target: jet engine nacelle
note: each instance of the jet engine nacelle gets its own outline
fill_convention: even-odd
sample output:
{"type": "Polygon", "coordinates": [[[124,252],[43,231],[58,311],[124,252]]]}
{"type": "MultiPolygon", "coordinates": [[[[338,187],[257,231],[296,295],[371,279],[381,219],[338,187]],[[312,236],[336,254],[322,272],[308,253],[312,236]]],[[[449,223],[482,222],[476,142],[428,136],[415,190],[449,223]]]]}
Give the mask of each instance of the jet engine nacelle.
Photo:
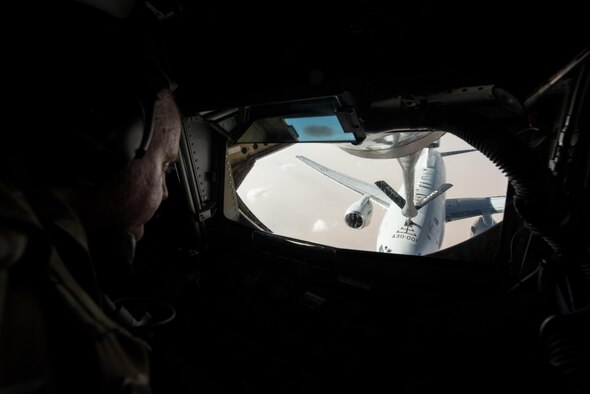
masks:
{"type": "Polygon", "coordinates": [[[495,225],[496,221],[488,213],[477,218],[471,226],[470,235],[472,237],[482,233],[486,231],[495,225]]]}
{"type": "Polygon", "coordinates": [[[348,226],[354,229],[360,229],[368,225],[369,225],[372,216],[373,208],[372,203],[369,196],[364,196],[359,200],[350,205],[345,214],[345,221],[348,226]]]}

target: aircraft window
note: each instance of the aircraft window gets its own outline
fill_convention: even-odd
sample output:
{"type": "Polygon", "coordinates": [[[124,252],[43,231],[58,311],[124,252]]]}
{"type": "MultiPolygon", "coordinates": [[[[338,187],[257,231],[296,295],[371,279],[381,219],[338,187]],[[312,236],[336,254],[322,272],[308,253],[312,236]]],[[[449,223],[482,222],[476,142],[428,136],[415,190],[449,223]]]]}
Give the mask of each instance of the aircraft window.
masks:
{"type": "Polygon", "coordinates": [[[238,215],[227,214],[232,207],[225,206],[226,216],[279,235],[339,248],[419,255],[430,254],[461,243],[485,232],[502,221],[508,179],[489,159],[456,136],[447,133],[420,152],[414,167],[414,200],[416,212],[404,206],[408,195],[399,159],[372,159],[358,156],[341,149],[342,144],[319,143],[271,144],[241,144],[229,148],[229,160],[239,203],[238,215]]]}

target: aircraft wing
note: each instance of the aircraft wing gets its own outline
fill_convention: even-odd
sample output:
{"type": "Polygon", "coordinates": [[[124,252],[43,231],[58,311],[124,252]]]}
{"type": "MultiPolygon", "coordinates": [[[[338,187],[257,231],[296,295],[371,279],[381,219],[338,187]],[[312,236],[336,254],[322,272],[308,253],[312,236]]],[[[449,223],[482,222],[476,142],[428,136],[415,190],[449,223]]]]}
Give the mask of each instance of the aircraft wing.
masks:
{"type": "Polygon", "coordinates": [[[467,198],[455,198],[446,200],[446,212],[445,217],[447,222],[471,217],[504,212],[505,203],[505,196],[493,196],[495,197],[467,198]]]}
{"type": "Polygon", "coordinates": [[[314,161],[303,156],[295,156],[300,160],[317,171],[342,185],[363,195],[368,195],[372,200],[386,208],[388,208],[391,200],[387,195],[376,186],[351,177],[330,169],[314,161]]]}

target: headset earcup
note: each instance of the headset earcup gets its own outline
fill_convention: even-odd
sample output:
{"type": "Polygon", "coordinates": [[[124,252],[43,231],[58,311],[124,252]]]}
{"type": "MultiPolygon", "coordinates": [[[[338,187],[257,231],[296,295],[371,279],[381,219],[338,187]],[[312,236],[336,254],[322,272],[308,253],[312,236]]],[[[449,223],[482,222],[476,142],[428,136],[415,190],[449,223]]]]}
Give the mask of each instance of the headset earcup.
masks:
{"type": "Polygon", "coordinates": [[[79,110],[72,118],[74,122],[70,124],[64,136],[70,140],[65,145],[71,145],[75,164],[70,170],[77,184],[95,185],[111,178],[128,166],[131,161],[136,158],[137,153],[148,148],[142,146],[144,141],[150,138],[152,119],[146,119],[146,114],[153,112],[145,110],[145,105],[154,105],[150,103],[144,104],[140,99],[130,94],[123,94],[119,93],[107,100],[102,100],[79,110]]]}
{"type": "Polygon", "coordinates": [[[70,4],[56,18],[61,29],[49,29],[47,35],[40,38],[39,46],[51,50],[51,58],[39,73],[41,80],[37,98],[45,103],[39,125],[31,131],[31,141],[36,145],[31,151],[35,161],[45,163],[40,177],[52,178],[62,184],[77,186],[91,186],[108,180],[146,152],[152,135],[153,111],[158,93],[167,86],[168,80],[155,63],[141,36],[128,21],[118,19],[83,4],[70,4]]]}

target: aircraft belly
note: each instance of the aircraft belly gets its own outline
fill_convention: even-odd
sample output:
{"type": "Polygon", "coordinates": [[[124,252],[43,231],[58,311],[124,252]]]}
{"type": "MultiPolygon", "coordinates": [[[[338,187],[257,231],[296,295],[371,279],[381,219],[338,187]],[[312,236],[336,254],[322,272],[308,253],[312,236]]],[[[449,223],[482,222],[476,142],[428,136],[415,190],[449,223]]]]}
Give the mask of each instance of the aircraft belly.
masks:
{"type": "Polygon", "coordinates": [[[423,212],[419,211],[418,215],[412,219],[412,225],[406,225],[406,219],[398,213],[390,209],[386,214],[382,222],[377,241],[377,250],[383,252],[412,255],[416,255],[421,254],[424,249],[422,238],[423,238],[423,229],[427,211],[423,212]]]}
{"type": "MultiPolygon", "coordinates": [[[[428,204],[418,211],[418,215],[412,219],[412,225],[406,225],[406,218],[401,216],[398,208],[392,206],[387,212],[381,224],[377,241],[377,251],[384,252],[411,255],[423,255],[436,252],[440,246],[442,240],[444,221],[444,212],[445,198],[441,196],[428,204]]],[[[420,192],[428,193],[432,190],[428,188],[423,188],[420,192]]]]}

